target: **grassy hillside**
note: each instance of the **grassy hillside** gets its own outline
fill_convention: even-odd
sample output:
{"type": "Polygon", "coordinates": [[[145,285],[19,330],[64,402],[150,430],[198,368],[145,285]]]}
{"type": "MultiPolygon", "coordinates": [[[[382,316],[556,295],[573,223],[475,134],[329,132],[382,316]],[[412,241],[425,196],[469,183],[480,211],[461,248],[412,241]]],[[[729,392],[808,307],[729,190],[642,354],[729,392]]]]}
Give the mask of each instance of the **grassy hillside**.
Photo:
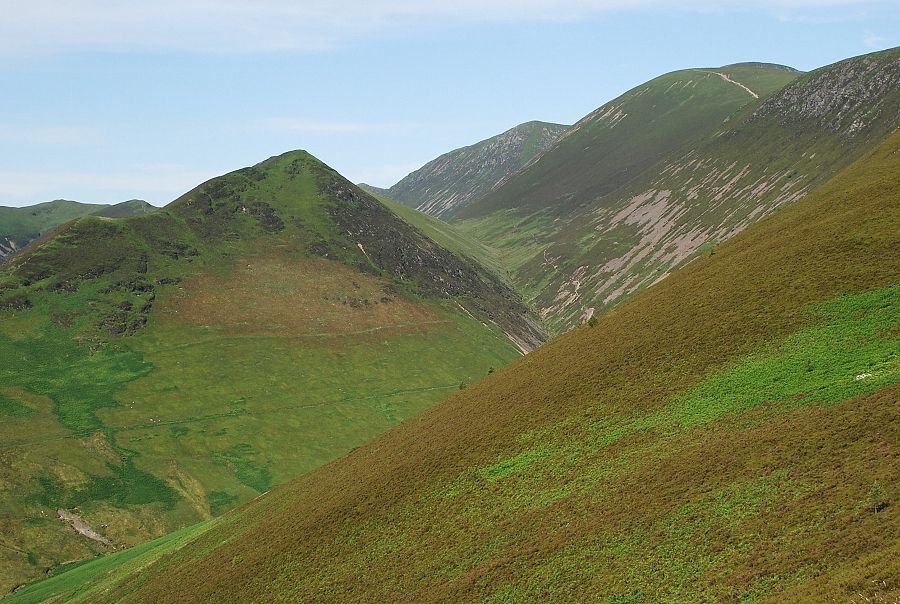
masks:
{"type": "Polygon", "coordinates": [[[569,126],[533,121],[517,126],[503,133],[469,146],[451,151],[435,159],[408,175],[385,192],[390,197],[433,216],[447,218],[454,215],[485,194],[500,182],[514,174],[540,154],[553,145],[564,133],[569,126]]]}
{"type": "Polygon", "coordinates": [[[900,51],[892,50],[845,61],[801,76],[776,66],[743,65],[673,73],[639,87],[582,120],[564,140],[518,176],[460,214],[465,219],[455,226],[480,240],[494,245],[516,284],[556,331],[563,331],[641,290],[783,205],[803,197],[869,149],[900,124],[900,51]],[[772,87],[792,79],[792,84],[767,97],[772,87]],[[759,100],[722,76],[758,92],[759,100]]]}
{"type": "Polygon", "coordinates": [[[132,545],[216,515],[345,452],[520,355],[515,346],[528,348],[543,337],[516,295],[472,260],[453,255],[306,153],[296,151],[209,181],[158,212],[126,219],[86,217],[62,227],[57,234],[12,259],[0,274],[0,524],[0,587],[4,591],[61,564],[132,545]]]}
{"type": "Polygon", "coordinates": [[[587,597],[605,603],[732,601],[753,602],[894,601],[900,594],[900,423],[900,255],[900,131],[810,196],[764,220],[598,319],[552,342],[337,461],[305,475],[232,512],[177,549],[172,547],[138,570],[131,564],[79,586],[81,602],[269,602],[273,601],[582,602],[587,597]]]}
{"type": "Polygon", "coordinates": [[[610,192],[633,176],[656,163],[673,151],[709,136],[721,127],[723,120],[755,99],[752,94],[767,95],[797,77],[797,73],[773,66],[738,69],[720,68],[682,70],[661,76],[644,84],[605,104],[575,124],[554,147],[541,155],[533,165],[513,177],[503,186],[458,212],[457,218],[479,217],[502,209],[532,210],[569,208],[590,202],[610,192]],[[758,72],[760,77],[747,77],[747,87],[757,86],[756,92],[723,79],[722,74],[737,78],[758,72]]]}
{"type": "Polygon", "coordinates": [[[0,207],[0,263],[25,247],[32,241],[49,232],[54,228],[71,220],[87,215],[93,214],[111,217],[121,217],[137,215],[151,211],[156,208],[141,200],[132,200],[113,205],[99,204],[87,204],[66,200],[58,200],[20,208],[10,207],[0,207]]]}

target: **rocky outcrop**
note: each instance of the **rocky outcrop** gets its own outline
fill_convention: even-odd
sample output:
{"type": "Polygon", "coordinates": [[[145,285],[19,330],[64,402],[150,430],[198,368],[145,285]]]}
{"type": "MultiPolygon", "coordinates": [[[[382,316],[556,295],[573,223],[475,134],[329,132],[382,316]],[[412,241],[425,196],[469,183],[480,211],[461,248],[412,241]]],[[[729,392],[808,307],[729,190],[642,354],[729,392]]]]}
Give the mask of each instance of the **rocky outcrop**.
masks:
{"type": "Polygon", "coordinates": [[[900,95],[900,52],[895,50],[859,58],[847,60],[815,71],[800,79],[766,101],[751,115],[750,124],[772,118],[784,125],[808,122],[813,122],[820,127],[848,138],[858,136],[880,121],[887,121],[885,128],[892,129],[900,125],[900,114],[897,110],[896,98],[900,95]]]}
{"type": "Polygon", "coordinates": [[[554,144],[565,131],[568,126],[534,121],[520,125],[501,134],[470,146],[449,152],[426,164],[397,183],[387,191],[388,196],[431,215],[445,218],[451,216],[519,170],[535,157],[554,144]]]}
{"type": "Polygon", "coordinates": [[[784,125],[812,122],[823,128],[847,138],[858,136],[879,122],[885,122],[884,127],[890,130],[900,125],[897,100],[900,95],[900,52],[894,50],[841,62],[815,71],[793,83],[764,103],[753,114],[749,123],[773,119],[784,125]]]}
{"type": "Polygon", "coordinates": [[[0,263],[4,262],[8,258],[18,252],[23,246],[13,239],[8,237],[0,237],[0,263]]]}

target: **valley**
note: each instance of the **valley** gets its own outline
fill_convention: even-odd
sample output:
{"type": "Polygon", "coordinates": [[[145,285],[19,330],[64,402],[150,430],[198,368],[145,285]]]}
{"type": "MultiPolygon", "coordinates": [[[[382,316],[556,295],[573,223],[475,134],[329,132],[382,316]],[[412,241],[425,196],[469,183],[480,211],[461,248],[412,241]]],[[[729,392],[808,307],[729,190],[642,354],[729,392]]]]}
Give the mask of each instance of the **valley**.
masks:
{"type": "MultiPolygon", "coordinates": [[[[183,541],[179,535],[118,557],[120,567],[97,561],[35,587],[34,594],[66,594],[74,601],[175,602],[186,589],[203,601],[333,600],[382,601],[412,596],[416,601],[579,601],[588,590],[604,601],[700,601],[704,600],[819,601],[826,597],[891,597],[897,594],[896,415],[900,369],[895,337],[898,314],[898,246],[900,133],[895,133],[821,189],[722,244],[714,256],[698,260],[601,317],[597,323],[577,328],[338,460],[291,481],[216,521],[199,526],[183,541]]],[[[33,602],[25,589],[10,602],[33,602]]]]}
{"type": "MultiPolygon", "coordinates": [[[[900,48],[851,57],[807,72],[772,63],[752,62],[674,71],[637,85],[569,126],[533,120],[425,163],[390,187],[356,185],[306,150],[289,151],[203,182],[159,209],[138,199],[112,205],[57,201],[0,211],[0,600],[14,604],[61,602],[586,602],[634,604],[650,602],[891,602],[900,596],[900,345],[900,48]]],[[[346,135],[367,125],[296,121],[293,128],[346,135]]]]}

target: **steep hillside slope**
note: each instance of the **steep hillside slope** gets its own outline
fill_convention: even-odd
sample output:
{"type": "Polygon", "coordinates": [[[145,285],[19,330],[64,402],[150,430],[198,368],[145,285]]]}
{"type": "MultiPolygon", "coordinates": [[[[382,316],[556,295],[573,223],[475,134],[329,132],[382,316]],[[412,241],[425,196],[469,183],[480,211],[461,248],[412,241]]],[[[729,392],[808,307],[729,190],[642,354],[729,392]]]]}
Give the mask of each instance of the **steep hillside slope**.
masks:
{"type": "Polygon", "coordinates": [[[446,153],[405,177],[386,191],[386,195],[430,215],[445,218],[452,216],[489,191],[501,181],[515,173],[535,157],[554,144],[569,126],[533,121],[517,126],[503,133],[470,146],[446,153]]]}
{"type": "Polygon", "coordinates": [[[473,261],[450,253],[308,154],[296,151],[209,181],[158,212],[127,219],[83,217],[13,258],[0,273],[0,584],[4,591],[57,565],[136,543],[215,515],[343,453],[514,358],[543,339],[517,295],[473,261]]]}
{"type": "Polygon", "coordinates": [[[137,215],[154,210],[153,206],[141,200],[132,200],[113,205],[97,204],[87,204],[66,200],[57,200],[24,207],[0,207],[0,263],[21,250],[30,243],[65,222],[87,215],[93,214],[112,217],[121,217],[137,215]]]}
{"type": "MultiPolygon", "coordinates": [[[[766,98],[762,87],[759,100],[714,73],[706,73],[706,85],[724,86],[746,95],[746,105],[734,114],[741,102],[690,118],[699,102],[687,99],[702,89],[693,70],[669,75],[634,90],[586,120],[531,167],[460,215],[474,217],[457,225],[463,230],[497,247],[515,282],[556,330],[565,330],[649,285],[779,207],[799,199],[860,156],[900,124],[900,51],[894,50],[844,61],[802,76],[782,90],[766,98]]],[[[720,100],[724,91],[709,90],[709,99],[720,100]]],[[[735,71],[734,81],[745,76],[735,71]]]]}
{"type": "Polygon", "coordinates": [[[761,64],[752,68],[742,65],[730,67],[682,70],[661,76],[629,91],[586,116],[569,129],[554,147],[542,155],[527,169],[513,176],[504,185],[459,212],[458,218],[471,218],[506,209],[529,210],[572,208],[594,201],[653,165],[675,150],[703,139],[720,129],[724,120],[759,96],[766,96],[796,78],[799,72],[778,66],[761,64]]]}
{"type": "Polygon", "coordinates": [[[506,281],[508,277],[494,249],[457,228],[452,224],[431,216],[384,196],[378,195],[375,197],[392,211],[408,223],[419,230],[440,245],[460,256],[474,259],[477,263],[493,272],[500,279],[506,281]]]}
{"type": "Polygon", "coordinates": [[[130,574],[97,574],[96,583],[68,584],[77,602],[385,602],[584,602],[676,602],[893,601],[900,593],[900,347],[900,135],[899,131],[815,193],[746,230],[717,249],[588,325],[569,333],[342,458],[277,489],[177,543],[121,567],[130,574]]]}

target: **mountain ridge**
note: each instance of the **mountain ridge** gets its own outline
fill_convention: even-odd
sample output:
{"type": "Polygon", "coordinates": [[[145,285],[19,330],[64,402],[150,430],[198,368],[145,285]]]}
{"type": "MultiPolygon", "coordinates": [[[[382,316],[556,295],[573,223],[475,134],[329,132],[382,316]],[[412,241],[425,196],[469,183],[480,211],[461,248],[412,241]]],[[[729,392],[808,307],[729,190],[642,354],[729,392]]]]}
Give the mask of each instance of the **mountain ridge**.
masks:
{"type": "Polygon", "coordinates": [[[715,114],[695,113],[685,121],[679,95],[666,102],[673,108],[667,116],[625,109],[623,103],[656,103],[672,94],[692,96],[696,71],[674,72],[638,87],[586,116],[534,164],[456,215],[456,227],[485,243],[492,242],[506,262],[512,280],[558,333],[607,309],[714,247],[776,208],[796,201],[883,139],[899,123],[900,101],[896,92],[900,51],[896,49],[856,57],[804,74],[749,68],[732,68],[737,79],[761,89],[758,82],[777,83],[782,77],[793,81],[758,99],[709,72],[705,84],[734,99],[732,105],[720,107],[715,114]],[[838,119],[845,128],[860,124],[852,135],[828,128],[828,119],[838,119]],[[705,135],[671,136],[687,129],[696,133],[695,120],[705,123],[705,135]],[[757,83],[742,76],[746,69],[757,74],[757,83]],[[593,143],[603,152],[580,151],[593,143]],[[661,135],[667,132],[663,147],[654,146],[661,135]]]}
{"type": "Polygon", "coordinates": [[[155,207],[142,200],[130,200],[116,204],[86,204],[70,200],[60,199],[22,207],[0,207],[0,264],[23,249],[30,243],[45,235],[61,224],[88,214],[94,214],[114,218],[140,214],[155,210],[155,207]]]}
{"type": "Polygon", "coordinates": [[[529,121],[514,127],[502,133],[470,145],[447,152],[414,171],[386,190],[382,194],[433,216],[445,218],[452,216],[508,176],[517,171],[550,146],[562,135],[568,126],[536,121],[529,121]]]}

